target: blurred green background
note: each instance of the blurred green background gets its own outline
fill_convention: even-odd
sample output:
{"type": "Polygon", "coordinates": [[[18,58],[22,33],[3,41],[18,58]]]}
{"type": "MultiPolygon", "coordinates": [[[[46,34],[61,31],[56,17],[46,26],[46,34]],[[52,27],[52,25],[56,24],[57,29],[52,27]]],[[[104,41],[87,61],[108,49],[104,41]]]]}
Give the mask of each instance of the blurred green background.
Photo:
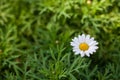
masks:
{"type": "Polygon", "coordinates": [[[120,78],[120,0],[0,0],[0,80],[119,80],[120,78]],[[99,48],[96,53],[88,57],[81,58],[80,55],[76,55],[72,52],[72,48],[70,44],[72,38],[82,33],[91,35],[93,37],[99,42],[99,48]]]}

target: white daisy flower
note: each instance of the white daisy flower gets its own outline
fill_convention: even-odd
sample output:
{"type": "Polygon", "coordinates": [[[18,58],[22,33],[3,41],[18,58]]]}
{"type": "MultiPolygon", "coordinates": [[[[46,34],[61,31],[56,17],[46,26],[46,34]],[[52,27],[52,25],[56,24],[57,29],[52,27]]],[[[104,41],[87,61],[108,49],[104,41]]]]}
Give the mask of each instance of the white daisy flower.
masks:
{"type": "Polygon", "coordinates": [[[93,37],[91,38],[90,39],[90,35],[81,34],[83,35],[78,35],[78,37],[74,37],[76,38],[72,39],[71,46],[73,46],[73,52],[75,52],[75,54],[79,54],[82,56],[80,57],[88,56],[89,57],[91,53],[92,55],[94,51],[95,53],[98,48],[97,44],[99,43],[95,41],[93,37]]]}

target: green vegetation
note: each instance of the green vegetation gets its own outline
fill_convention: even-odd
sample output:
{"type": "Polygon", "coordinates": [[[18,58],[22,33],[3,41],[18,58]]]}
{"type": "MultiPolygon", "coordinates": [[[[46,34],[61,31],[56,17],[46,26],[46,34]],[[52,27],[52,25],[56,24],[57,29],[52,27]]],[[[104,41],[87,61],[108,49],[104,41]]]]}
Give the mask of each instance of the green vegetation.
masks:
{"type": "Polygon", "coordinates": [[[119,80],[120,78],[120,0],[0,0],[0,80],[119,80]],[[76,36],[83,33],[91,35],[93,37],[99,42],[99,48],[96,53],[88,57],[81,58],[80,54],[75,56],[70,45],[71,40],[76,36]]]}

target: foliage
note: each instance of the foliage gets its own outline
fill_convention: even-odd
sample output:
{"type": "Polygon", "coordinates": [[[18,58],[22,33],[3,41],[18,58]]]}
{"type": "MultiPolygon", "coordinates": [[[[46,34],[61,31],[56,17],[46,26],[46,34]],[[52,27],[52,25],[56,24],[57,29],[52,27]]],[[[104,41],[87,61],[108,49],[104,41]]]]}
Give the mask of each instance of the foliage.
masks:
{"type": "Polygon", "coordinates": [[[118,0],[1,0],[0,3],[0,80],[118,80],[120,77],[120,54],[119,49],[120,51],[120,44],[119,46],[120,40],[120,1],[118,0]],[[99,43],[99,48],[96,53],[95,53],[89,57],[82,58],[78,55],[74,55],[71,48],[70,43],[71,39],[81,33],[89,34],[94,37],[99,43]]]}

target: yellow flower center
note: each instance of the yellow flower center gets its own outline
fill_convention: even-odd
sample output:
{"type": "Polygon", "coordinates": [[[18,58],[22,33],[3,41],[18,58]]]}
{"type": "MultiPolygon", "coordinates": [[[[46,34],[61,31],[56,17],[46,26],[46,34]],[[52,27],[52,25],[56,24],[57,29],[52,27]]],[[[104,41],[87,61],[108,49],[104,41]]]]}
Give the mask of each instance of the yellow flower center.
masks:
{"type": "Polygon", "coordinates": [[[88,50],[89,46],[89,45],[85,43],[81,43],[79,46],[79,49],[84,51],[88,50]]]}

